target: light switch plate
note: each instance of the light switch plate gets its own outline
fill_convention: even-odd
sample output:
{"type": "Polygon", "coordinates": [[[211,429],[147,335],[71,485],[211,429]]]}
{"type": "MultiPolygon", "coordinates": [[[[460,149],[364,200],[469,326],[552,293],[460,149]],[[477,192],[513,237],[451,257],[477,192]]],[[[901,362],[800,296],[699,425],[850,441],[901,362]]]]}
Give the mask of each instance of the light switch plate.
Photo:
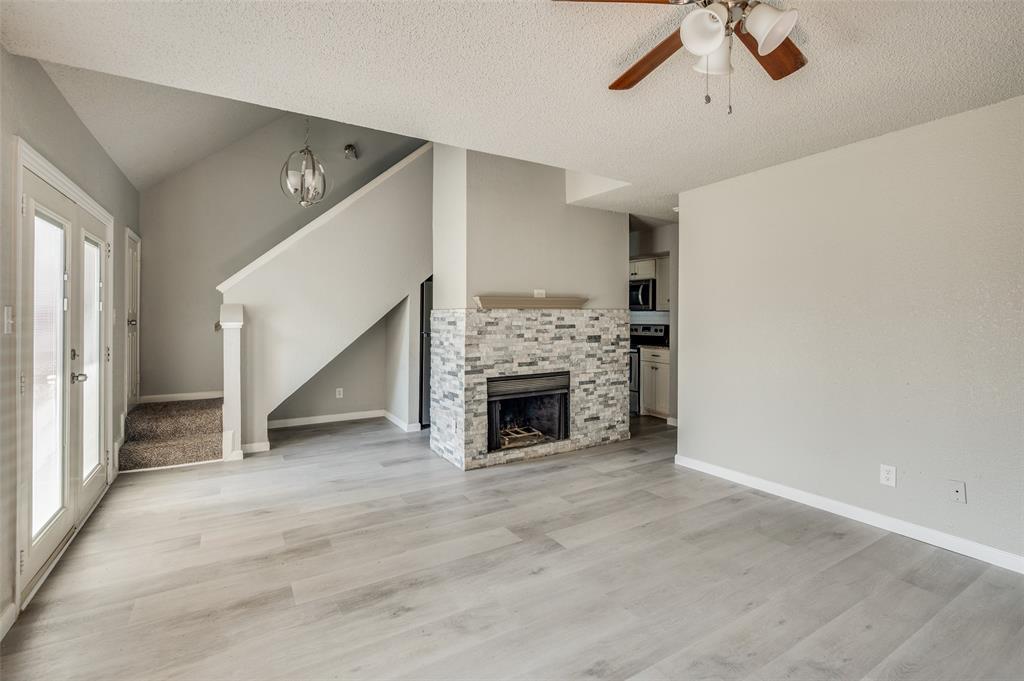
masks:
{"type": "Polygon", "coordinates": [[[964,481],[950,480],[948,482],[950,500],[955,503],[966,504],[966,485],[964,481]]]}
{"type": "Polygon", "coordinates": [[[897,471],[895,465],[880,464],[880,473],[879,480],[880,484],[895,488],[897,485],[897,471]]]}

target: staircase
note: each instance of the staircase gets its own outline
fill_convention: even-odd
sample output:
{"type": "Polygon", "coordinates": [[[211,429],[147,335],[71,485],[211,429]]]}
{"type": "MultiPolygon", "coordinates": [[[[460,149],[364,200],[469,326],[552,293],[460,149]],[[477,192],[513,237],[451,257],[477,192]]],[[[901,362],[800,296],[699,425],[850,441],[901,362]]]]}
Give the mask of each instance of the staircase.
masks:
{"type": "Polygon", "coordinates": [[[201,400],[143,404],[136,407],[127,415],[125,425],[125,440],[119,452],[119,470],[125,471],[202,462],[222,459],[222,399],[207,399],[201,400]]]}
{"type": "MultiPolygon", "coordinates": [[[[432,144],[427,143],[271,249],[217,287],[226,308],[236,310],[241,342],[225,333],[225,436],[240,430],[240,453],[268,450],[267,415],[406,297],[415,292],[432,271],[432,238],[433,164],[432,144]]],[[[224,449],[233,456],[235,443],[224,449]]]]}

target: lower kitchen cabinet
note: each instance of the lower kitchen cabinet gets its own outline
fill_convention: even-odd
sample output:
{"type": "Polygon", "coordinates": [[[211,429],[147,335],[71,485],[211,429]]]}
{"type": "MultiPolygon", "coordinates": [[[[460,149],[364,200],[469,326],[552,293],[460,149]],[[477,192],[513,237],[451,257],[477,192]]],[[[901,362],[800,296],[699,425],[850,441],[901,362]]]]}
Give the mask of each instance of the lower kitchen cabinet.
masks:
{"type": "Polygon", "coordinates": [[[667,363],[661,363],[643,360],[640,364],[641,371],[640,396],[640,408],[642,414],[648,414],[667,418],[670,410],[670,377],[671,365],[667,363]]]}

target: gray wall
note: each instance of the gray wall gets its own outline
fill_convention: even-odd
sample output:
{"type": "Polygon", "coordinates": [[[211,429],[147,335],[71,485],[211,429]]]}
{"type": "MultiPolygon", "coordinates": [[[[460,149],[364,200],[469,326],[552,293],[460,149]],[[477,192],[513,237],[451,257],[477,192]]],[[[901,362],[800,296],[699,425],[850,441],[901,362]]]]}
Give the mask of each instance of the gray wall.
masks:
{"type": "Polygon", "coordinates": [[[385,375],[387,337],[385,323],[383,319],[368,330],[280,405],[269,414],[270,420],[295,418],[376,410],[384,409],[386,404],[385,375]],[[336,388],[343,388],[344,396],[340,399],[336,398],[336,388]]]}
{"type": "MultiPolygon", "coordinates": [[[[303,209],[285,198],[279,187],[279,172],[288,153],[303,145],[304,117],[289,114],[142,192],[141,219],[145,232],[142,251],[141,367],[143,396],[222,390],[222,339],[212,330],[222,299],[215,286],[420,146],[421,141],[349,125],[313,119],[310,145],[323,161],[334,188],[322,203],[303,209]],[[359,161],[344,160],[343,147],[351,141],[360,149],[359,161]]],[[[320,414],[338,412],[331,389],[331,403],[315,407],[320,414]]],[[[312,404],[310,398],[300,396],[295,404],[312,404]]]]}
{"type": "MultiPolygon", "coordinates": [[[[630,227],[629,242],[629,257],[668,254],[671,273],[669,284],[673,292],[678,291],[679,247],[679,229],[678,222],[668,222],[661,220],[630,215],[629,220],[630,227]]],[[[676,295],[670,295],[670,361],[673,367],[678,367],[678,343],[675,339],[679,329],[679,320],[678,316],[679,304],[676,295]]],[[[678,387],[678,371],[672,371],[670,375],[670,417],[677,417],[678,387]]]]}
{"type": "MultiPolygon", "coordinates": [[[[113,413],[119,429],[119,416],[124,410],[124,339],[121,331],[124,317],[124,232],[126,225],[138,229],[139,197],[137,192],[85,127],[36,61],[11,55],[0,48],[0,137],[2,145],[0,213],[3,223],[0,233],[0,297],[3,305],[13,305],[15,294],[15,256],[13,240],[16,206],[11,202],[13,177],[11,165],[13,135],[22,137],[115,217],[115,235],[111,281],[114,291],[115,334],[113,339],[113,413]]],[[[0,337],[0,414],[0,518],[0,611],[13,599],[16,459],[15,452],[15,344],[13,335],[0,337]]]]}
{"type": "Polygon", "coordinates": [[[574,294],[588,296],[588,308],[628,308],[628,218],[626,214],[568,205],[565,201],[565,173],[558,168],[477,152],[469,151],[467,168],[467,220],[468,226],[467,307],[475,307],[472,296],[491,293],[531,293],[535,289],[545,289],[549,295],[574,294]]]}
{"type": "Polygon", "coordinates": [[[680,194],[681,313],[678,453],[1018,554],[1024,554],[1024,177],[1024,97],[861,142],[680,194]],[[950,502],[946,480],[966,480],[966,506],[950,502]],[[879,464],[898,466],[896,489],[879,485],[879,464]]]}

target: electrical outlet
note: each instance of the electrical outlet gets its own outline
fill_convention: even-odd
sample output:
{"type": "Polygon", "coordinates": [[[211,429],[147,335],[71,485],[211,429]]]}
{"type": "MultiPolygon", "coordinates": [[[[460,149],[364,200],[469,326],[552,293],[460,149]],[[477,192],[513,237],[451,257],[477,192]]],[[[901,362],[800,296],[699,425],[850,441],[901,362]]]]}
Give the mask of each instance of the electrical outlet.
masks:
{"type": "Polygon", "coordinates": [[[343,392],[343,388],[336,388],[336,398],[338,399],[342,399],[344,394],[343,392]]]}
{"type": "Polygon", "coordinates": [[[546,290],[544,289],[534,289],[533,292],[535,298],[545,298],[546,296],[546,290]]]}
{"type": "Polygon", "coordinates": [[[966,504],[966,485],[964,481],[949,480],[948,485],[950,500],[955,503],[966,504]]]}
{"type": "Polygon", "coordinates": [[[897,470],[894,465],[880,464],[880,475],[879,480],[880,484],[896,488],[897,484],[897,470]]]}

